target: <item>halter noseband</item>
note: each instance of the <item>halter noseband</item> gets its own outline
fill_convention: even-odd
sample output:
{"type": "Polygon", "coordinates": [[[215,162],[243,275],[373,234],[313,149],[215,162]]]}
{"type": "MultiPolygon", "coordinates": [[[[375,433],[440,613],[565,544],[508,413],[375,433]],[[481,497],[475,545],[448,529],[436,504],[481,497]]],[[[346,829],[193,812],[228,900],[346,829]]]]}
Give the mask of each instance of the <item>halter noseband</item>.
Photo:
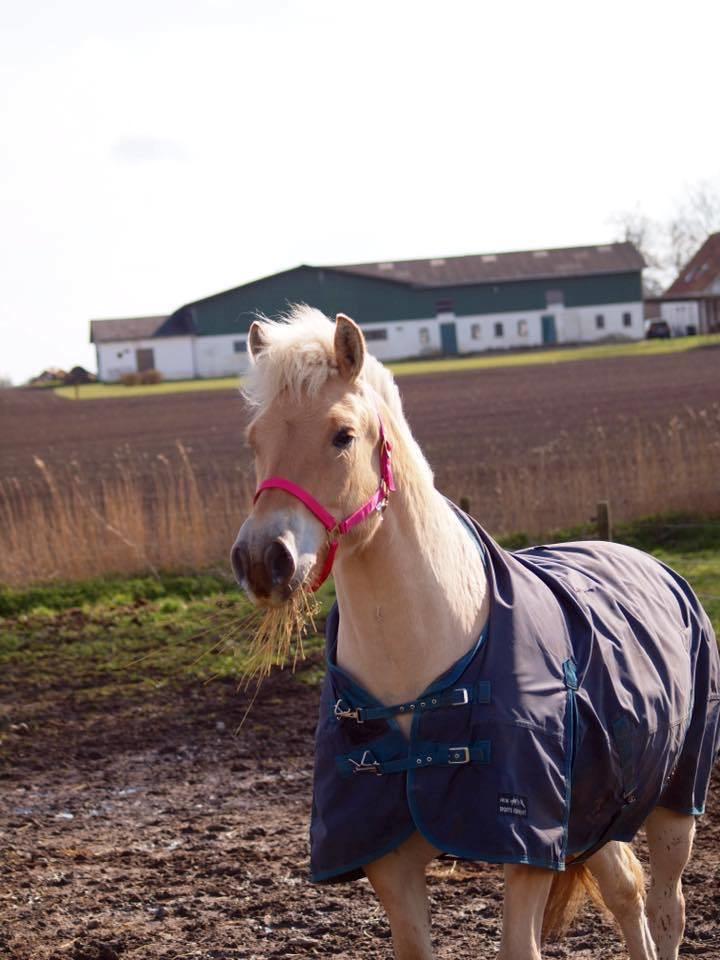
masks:
{"type": "Polygon", "coordinates": [[[381,476],[378,488],[372,497],[361,507],[344,520],[338,521],[308,492],[298,485],[282,477],[274,476],[263,481],[258,487],[254,496],[253,505],[264,490],[273,489],[280,489],[290,494],[303,503],[325,527],[328,537],[328,551],[322,571],[311,588],[314,593],[325,581],[330,574],[339,545],[339,538],[364,520],[375,511],[382,512],[387,505],[390,492],[396,491],[391,464],[391,445],[384,432],[382,421],[380,419],[380,468],[381,476]]]}

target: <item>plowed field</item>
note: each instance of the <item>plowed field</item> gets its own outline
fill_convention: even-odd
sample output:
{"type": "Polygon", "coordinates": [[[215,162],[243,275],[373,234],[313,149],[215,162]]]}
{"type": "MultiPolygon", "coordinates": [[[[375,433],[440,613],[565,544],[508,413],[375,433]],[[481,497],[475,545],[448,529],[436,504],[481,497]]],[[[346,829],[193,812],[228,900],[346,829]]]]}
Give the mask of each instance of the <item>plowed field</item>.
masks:
{"type": "MultiPolygon", "coordinates": [[[[470,463],[478,465],[489,459],[522,465],[530,451],[562,439],[575,449],[588,444],[588,428],[593,424],[603,425],[609,442],[631,419],[645,424],[664,423],[687,409],[700,410],[720,400],[720,348],[704,348],[667,356],[594,360],[554,365],[493,369],[400,378],[399,383],[410,424],[442,484],[470,463]]],[[[72,401],[41,391],[0,391],[0,479],[14,476],[25,480],[38,476],[33,457],[40,456],[49,466],[77,464],[85,476],[112,476],[119,457],[150,461],[159,454],[173,456],[178,440],[190,450],[192,461],[199,473],[247,469],[249,459],[241,441],[245,414],[237,392],[182,393],[152,397],[72,401]]]]}

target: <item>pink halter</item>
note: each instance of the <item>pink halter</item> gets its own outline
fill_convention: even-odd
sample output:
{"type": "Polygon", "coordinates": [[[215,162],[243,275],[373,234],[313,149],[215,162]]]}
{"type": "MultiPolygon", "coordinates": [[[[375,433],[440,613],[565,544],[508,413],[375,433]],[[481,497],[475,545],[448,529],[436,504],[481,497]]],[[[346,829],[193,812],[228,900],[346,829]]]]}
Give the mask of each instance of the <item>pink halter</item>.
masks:
{"type": "Polygon", "coordinates": [[[327,530],[329,547],[323,569],[311,588],[314,593],[330,575],[339,544],[339,538],[368,517],[374,511],[382,512],[388,503],[389,493],[395,491],[395,487],[391,463],[391,443],[385,436],[382,422],[380,419],[380,459],[381,479],[377,490],[367,503],[344,520],[338,521],[308,492],[293,482],[278,476],[271,477],[262,482],[257,489],[253,500],[254,504],[262,492],[269,489],[280,489],[290,494],[299,500],[311,511],[327,530]]]}

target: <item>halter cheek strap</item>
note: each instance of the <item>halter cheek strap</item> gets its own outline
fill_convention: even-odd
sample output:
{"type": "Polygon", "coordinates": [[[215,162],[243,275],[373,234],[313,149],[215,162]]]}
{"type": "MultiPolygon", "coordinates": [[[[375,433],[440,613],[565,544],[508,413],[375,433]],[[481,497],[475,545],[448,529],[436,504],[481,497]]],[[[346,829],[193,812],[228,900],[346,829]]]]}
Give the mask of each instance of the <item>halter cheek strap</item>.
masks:
{"type": "Polygon", "coordinates": [[[363,521],[375,511],[381,512],[387,504],[390,493],[396,490],[391,463],[391,445],[384,432],[382,421],[380,421],[380,483],[374,495],[361,507],[344,520],[338,521],[307,491],[291,481],[279,476],[270,477],[260,484],[253,499],[253,505],[262,492],[269,489],[280,489],[290,494],[304,504],[323,525],[328,533],[328,550],[323,568],[319,576],[311,588],[314,593],[325,581],[330,574],[339,545],[339,538],[363,521]]]}

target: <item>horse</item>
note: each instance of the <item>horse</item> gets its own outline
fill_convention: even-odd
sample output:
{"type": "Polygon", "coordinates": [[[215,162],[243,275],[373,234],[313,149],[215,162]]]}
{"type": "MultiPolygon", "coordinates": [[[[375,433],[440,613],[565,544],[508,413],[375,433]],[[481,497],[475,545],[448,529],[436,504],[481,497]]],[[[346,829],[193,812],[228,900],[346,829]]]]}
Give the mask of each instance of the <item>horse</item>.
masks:
{"type": "Polygon", "coordinates": [[[505,885],[499,960],[539,960],[545,939],[564,930],[589,892],[615,917],[632,960],[676,960],[685,927],[682,882],[718,748],[720,665],[712,627],[687,584],[655,559],[632,548],[592,541],[507,552],[436,489],[432,472],[404,418],[399,392],[389,371],[367,351],[360,326],[342,313],[333,322],[311,307],[297,305],[281,321],[255,320],[248,333],[251,366],[243,391],[252,413],[247,432],[258,480],[256,498],[231,550],[234,576],[255,604],[275,610],[334,574],[337,603],[327,622],[327,668],[317,729],[311,843],[312,880],[325,884],[367,877],[388,917],[396,960],[429,960],[433,955],[426,878],[427,864],[442,854],[502,864],[505,885]],[[651,885],[646,896],[643,869],[628,843],[643,825],[647,836],[651,885]]]}

